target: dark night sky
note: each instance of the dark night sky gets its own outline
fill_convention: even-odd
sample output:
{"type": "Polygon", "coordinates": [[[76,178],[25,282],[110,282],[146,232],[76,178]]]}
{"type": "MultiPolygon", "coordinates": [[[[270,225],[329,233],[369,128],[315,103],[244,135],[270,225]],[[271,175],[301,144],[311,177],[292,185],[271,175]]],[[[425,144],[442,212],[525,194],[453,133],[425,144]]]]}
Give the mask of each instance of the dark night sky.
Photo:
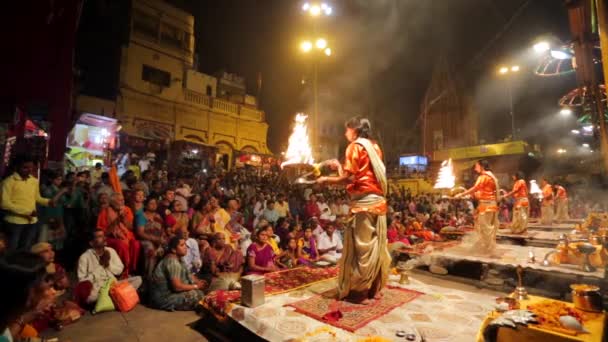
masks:
{"type": "MultiPolygon", "coordinates": [[[[416,152],[418,131],[412,127],[418,115],[422,97],[428,85],[434,64],[440,54],[446,55],[452,67],[465,82],[469,94],[473,96],[483,129],[492,127],[479,136],[488,142],[502,138],[511,132],[505,83],[495,74],[498,64],[514,62],[522,65],[522,71],[514,82],[517,125],[524,137],[532,141],[543,142],[565,130],[570,123],[555,124],[548,128],[545,124],[558,110],[557,99],[575,86],[574,76],[556,79],[534,77],[529,47],[539,35],[550,33],[567,40],[569,35],[566,9],[559,0],[352,0],[331,1],[336,15],[322,20],[317,29],[329,38],[336,54],[321,64],[321,112],[335,115],[372,114],[373,118],[392,128],[388,133],[400,136],[402,152],[416,152]]],[[[294,112],[310,109],[310,90],[301,84],[302,77],[308,77],[311,63],[298,50],[298,41],[314,28],[310,20],[299,12],[303,1],[287,0],[172,0],[171,2],[194,14],[196,21],[197,51],[200,69],[208,74],[223,69],[241,74],[247,78],[249,92],[255,94],[257,72],[263,75],[261,106],[266,112],[270,126],[269,145],[277,153],[286,140],[294,112]]]]}

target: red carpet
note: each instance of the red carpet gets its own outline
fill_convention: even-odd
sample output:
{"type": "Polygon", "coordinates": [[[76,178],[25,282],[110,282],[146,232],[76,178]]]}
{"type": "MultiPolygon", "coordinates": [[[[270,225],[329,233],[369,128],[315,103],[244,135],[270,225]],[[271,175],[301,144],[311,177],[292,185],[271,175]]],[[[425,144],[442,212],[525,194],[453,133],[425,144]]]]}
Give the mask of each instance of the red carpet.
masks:
{"type": "MultiPolygon", "coordinates": [[[[265,274],[265,295],[273,295],[287,292],[311,285],[315,283],[337,277],[338,273],[338,266],[323,268],[315,268],[306,266],[292,269],[284,270],[265,274]]],[[[224,291],[220,290],[209,293],[200,303],[205,307],[217,311],[222,312],[228,302],[240,302],[241,290],[229,291],[224,291]]]]}
{"type": "Polygon", "coordinates": [[[382,291],[383,297],[373,301],[368,305],[355,304],[326,297],[325,294],[320,295],[316,295],[308,299],[287,305],[295,308],[298,312],[323,322],[351,332],[353,332],[363,327],[370,322],[379,318],[386,314],[395,308],[413,300],[424,293],[395,287],[387,287],[382,291]]]}

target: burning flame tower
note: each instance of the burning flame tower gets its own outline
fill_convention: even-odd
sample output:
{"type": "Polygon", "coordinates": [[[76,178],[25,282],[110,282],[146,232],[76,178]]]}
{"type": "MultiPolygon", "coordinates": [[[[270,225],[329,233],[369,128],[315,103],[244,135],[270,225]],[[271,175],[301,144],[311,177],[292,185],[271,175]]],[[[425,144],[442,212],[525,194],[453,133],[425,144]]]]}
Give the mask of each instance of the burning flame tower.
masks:
{"type": "Polygon", "coordinates": [[[437,189],[446,189],[448,190],[454,188],[455,184],[455,178],[452,161],[453,160],[449,159],[442,162],[434,188],[437,189]]]}
{"type": "Polygon", "coordinates": [[[298,113],[295,118],[295,125],[292,133],[289,138],[287,151],[285,153],[285,160],[281,165],[281,167],[294,164],[307,164],[312,165],[314,161],[312,154],[312,150],[310,145],[307,126],[307,116],[302,113],[298,113]]]}

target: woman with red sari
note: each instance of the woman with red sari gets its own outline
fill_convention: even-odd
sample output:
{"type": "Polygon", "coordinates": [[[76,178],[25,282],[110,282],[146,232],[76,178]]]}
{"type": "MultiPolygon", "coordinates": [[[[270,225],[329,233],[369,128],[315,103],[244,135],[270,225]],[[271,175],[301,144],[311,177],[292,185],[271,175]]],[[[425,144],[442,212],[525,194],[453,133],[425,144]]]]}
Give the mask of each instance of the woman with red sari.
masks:
{"type": "Polygon", "coordinates": [[[129,207],[125,206],[123,194],[118,193],[114,193],[109,206],[100,211],[97,222],[97,228],[105,232],[107,239],[107,246],[115,249],[121,260],[125,266],[121,277],[124,278],[128,277],[129,273],[135,271],[137,266],[141,246],[139,241],[135,239],[135,236],[132,230],[134,217],[132,212],[129,207]]]}

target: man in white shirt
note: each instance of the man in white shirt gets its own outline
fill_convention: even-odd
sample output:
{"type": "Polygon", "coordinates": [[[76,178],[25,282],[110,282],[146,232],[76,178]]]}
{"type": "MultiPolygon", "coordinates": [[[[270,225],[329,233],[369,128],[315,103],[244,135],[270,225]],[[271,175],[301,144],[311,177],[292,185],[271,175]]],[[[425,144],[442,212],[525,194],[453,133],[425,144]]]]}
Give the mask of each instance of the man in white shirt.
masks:
{"type": "Polygon", "coordinates": [[[312,233],[315,239],[318,240],[319,236],[325,232],[325,229],[321,226],[317,217],[312,217],[310,221],[310,224],[312,229],[312,233]]]}
{"type": "Polygon", "coordinates": [[[317,240],[317,248],[321,259],[333,263],[337,263],[342,255],[343,244],[340,238],[336,233],[334,224],[327,224],[325,232],[320,235],[317,240]]]}
{"type": "Polygon", "coordinates": [[[317,205],[319,209],[320,213],[324,214],[323,213],[327,210],[329,213],[330,216],[332,214],[328,205],[324,198],[323,194],[318,194],[317,197],[317,205]]]}
{"type": "MultiPolygon", "coordinates": [[[[100,289],[105,285],[108,280],[114,279],[122,273],[124,266],[115,250],[106,246],[106,240],[104,231],[97,229],[94,232],[89,243],[91,248],[81,255],[79,259],[77,271],[78,283],[74,291],[77,299],[79,303],[91,304],[96,302],[98,298],[100,289]]],[[[137,290],[142,284],[142,277],[136,276],[121,281],[121,282],[128,281],[137,290]]]]}

